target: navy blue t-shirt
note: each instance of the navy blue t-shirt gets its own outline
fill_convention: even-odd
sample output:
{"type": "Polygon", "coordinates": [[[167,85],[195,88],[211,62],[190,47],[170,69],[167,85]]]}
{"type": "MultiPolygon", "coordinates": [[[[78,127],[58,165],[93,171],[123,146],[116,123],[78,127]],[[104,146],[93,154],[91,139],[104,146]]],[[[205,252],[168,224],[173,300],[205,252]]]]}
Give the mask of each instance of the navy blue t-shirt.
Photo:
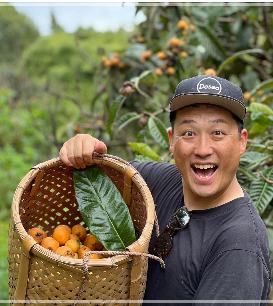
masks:
{"type": "MultiPolygon", "coordinates": [[[[198,305],[202,304],[211,305],[225,305],[224,300],[230,300],[226,305],[236,305],[236,299],[242,302],[237,305],[242,305],[243,300],[253,300],[246,305],[263,305],[267,299],[270,290],[271,278],[268,239],[266,229],[249,196],[244,190],[244,197],[233,200],[225,204],[212,209],[191,211],[191,220],[186,228],[176,233],[173,238],[173,246],[169,254],[163,257],[166,266],[163,270],[157,261],[149,259],[147,284],[144,300],[145,304],[152,300],[154,305],[167,303],[176,305],[179,301],[185,305],[198,305]]],[[[152,194],[161,231],[165,228],[172,214],[180,207],[184,205],[183,198],[182,178],[175,164],[160,162],[145,162],[139,163],[134,161],[130,163],[140,172],[147,184],[152,194]]],[[[149,252],[152,253],[152,249],[155,239],[155,231],[153,231],[149,252]]]]}

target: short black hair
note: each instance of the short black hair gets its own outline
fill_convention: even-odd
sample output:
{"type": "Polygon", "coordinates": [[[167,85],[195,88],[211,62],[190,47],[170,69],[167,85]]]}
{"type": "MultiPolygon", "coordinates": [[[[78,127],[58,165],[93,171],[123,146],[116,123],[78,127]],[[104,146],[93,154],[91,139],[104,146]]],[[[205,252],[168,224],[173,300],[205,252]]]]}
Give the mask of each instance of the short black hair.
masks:
{"type": "MultiPolygon", "coordinates": [[[[233,118],[235,121],[238,127],[239,139],[240,141],[241,137],[241,133],[244,128],[244,120],[242,120],[238,117],[235,114],[231,113],[233,118]]],[[[172,129],[173,134],[174,132],[174,125],[176,117],[176,112],[178,111],[172,111],[174,112],[170,112],[170,121],[172,129]]],[[[191,104],[193,105],[188,105],[191,106],[196,106],[196,104],[191,104]]],[[[181,107],[180,109],[182,109],[181,107]]]]}

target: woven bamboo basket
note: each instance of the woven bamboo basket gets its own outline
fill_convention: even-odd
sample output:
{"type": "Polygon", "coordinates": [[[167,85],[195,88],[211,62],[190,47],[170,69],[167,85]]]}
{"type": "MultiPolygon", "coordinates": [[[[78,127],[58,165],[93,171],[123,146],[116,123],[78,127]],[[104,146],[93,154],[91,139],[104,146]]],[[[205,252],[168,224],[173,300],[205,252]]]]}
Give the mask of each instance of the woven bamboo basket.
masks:
{"type": "Polygon", "coordinates": [[[147,254],[150,239],[155,219],[154,203],[150,192],[145,182],[138,172],[128,163],[119,158],[105,154],[93,154],[94,165],[101,168],[111,179],[122,195],[128,207],[134,223],[140,234],[138,240],[128,247],[126,252],[108,258],[87,260],[64,257],[50,251],[37,244],[27,233],[30,228],[40,226],[48,233],[52,233],[53,228],[60,224],[65,224],[71,226],[83,222],[82,218],[79,212],[73,184],[73,168],[65,166],[58,158],[47,161],[32,168],[21,181],[16,190],[12,204],[8,246],[9,284],[10,303],[17,306],[28,305],[58,305],[61,300],[63,305],[112,305],[115,300],[117,305],[141,305],[145,290],[148,264],[146,256],[139,256],[134,254],[147,254]]]}

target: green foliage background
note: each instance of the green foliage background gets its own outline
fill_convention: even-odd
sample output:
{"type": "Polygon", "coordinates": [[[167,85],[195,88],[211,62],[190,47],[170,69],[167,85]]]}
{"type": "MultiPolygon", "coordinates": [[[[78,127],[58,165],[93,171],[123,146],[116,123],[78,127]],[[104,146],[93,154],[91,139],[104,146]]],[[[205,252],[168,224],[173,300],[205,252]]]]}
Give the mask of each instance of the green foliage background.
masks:
{"type": "Polygon", "coordinates": [[[11,6],[0,6],[0,163],[1,167],[0,204],[0,242],[2,247],[0,254],[0,299],[8,299],[6,247],[8,225],[13,194],[21,179],[33,165],[57,156],[62,144],[69,138],[79,133],[89,133],[106,143],[109,153],[125,159],[153,160],[173,162],[168,150],[167,130],[169,123],[168,105],[176,86],[182,79],[201,74],[214,73],[239,85],[244,93],[248,113],[244,124],[249,132],[249,140],[246,154],[242,156],[238,172],[238,178],[243,187],[249,192],[268,230],[271,247],[273,251],[273,162],[272,158],[273,142],[273,100],[273,8],[265,4],[255,5],[209,5],[165,4],[163,5],[137,5],[136,13],[141,9],[147,18],[131,33],[121,30],[115,33],[97,33],[92,29],[78,29],[74,34],[68,34],[58,25],[58,21],[52,16],[52,36],[41,37],[35,27],[24,15],[20,14],[11,6]]]}

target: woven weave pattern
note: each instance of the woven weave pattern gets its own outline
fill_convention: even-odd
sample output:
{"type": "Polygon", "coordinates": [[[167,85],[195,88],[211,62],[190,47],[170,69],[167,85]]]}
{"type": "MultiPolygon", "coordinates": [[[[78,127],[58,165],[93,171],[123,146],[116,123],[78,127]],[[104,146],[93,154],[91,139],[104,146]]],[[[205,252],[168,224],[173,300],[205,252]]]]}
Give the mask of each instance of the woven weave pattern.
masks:
{"type": "MultiPolygon", "coordinates": [[[[64,305],[74,305],[74,300],[127,300],[131,299],[142,300],[145,291],[147,272],[147,258],[141,257],[138,268],[132,270],[135,264],[133,256],[123,255],[118,255],[108,258],[88,260],[88,276],[87,285],[83,288],[82,284],[85,277],[83,271],[83,261],[79,259],[74,259],[61,256],[47,250],[35,243],[31,244],[29,256],[25,255],[23,250],[25,241],[30,239],[26,232],[33,227],[42,227],[50,235],[58,224],[65,224],[71,227],[80,223],[85,225],[79,212],[74,189],[72,168],[64,166],[58,158],[38,165],[30,170],[20,183],[15,193],[12,208],[12,215],[10,224],[8,253],[10,300],[22,299],[27,300],[44,300],[44,305],[48,305],[46,300],[71,300],[71,304],[67,303],[64,305]],[[22,296],[22,290],[18,293],[18,287],[23,286],[22,261],[27,262],[25,277],[26,287],[22,296]],[[137,288],[137,294],[132,294],[137,288]]],[[[123,196],[126,188],[130,191],[128,207],[136,229],[140,236],[136,243],[128,247],[130,251],[135,251],[134,247],[141,248],[142,252],[147,253],[148,245],[150,239],[154,221],[154,204],[150,192],[142,178],[136,170],[127,163],[118,158],[107,155],[94,156],[94,164],[102,169],[111,179],[123,196]],[[125,184],[125,177],[129,173],[131,177],[131,185],[125,184]]],[[[14,302],[14,305],[23,305],[25,303],[14,302]]],[[[128,301],[123,303],[117,305],[127,305],[128,301]]],[[[37,305],[29,302],[25,305],[37,305]]],[[[98,305],[107,305],[107,303],[98,303],[98,305]]],[[[78,305],[90,305],[82,303],[78,305]]]]}

